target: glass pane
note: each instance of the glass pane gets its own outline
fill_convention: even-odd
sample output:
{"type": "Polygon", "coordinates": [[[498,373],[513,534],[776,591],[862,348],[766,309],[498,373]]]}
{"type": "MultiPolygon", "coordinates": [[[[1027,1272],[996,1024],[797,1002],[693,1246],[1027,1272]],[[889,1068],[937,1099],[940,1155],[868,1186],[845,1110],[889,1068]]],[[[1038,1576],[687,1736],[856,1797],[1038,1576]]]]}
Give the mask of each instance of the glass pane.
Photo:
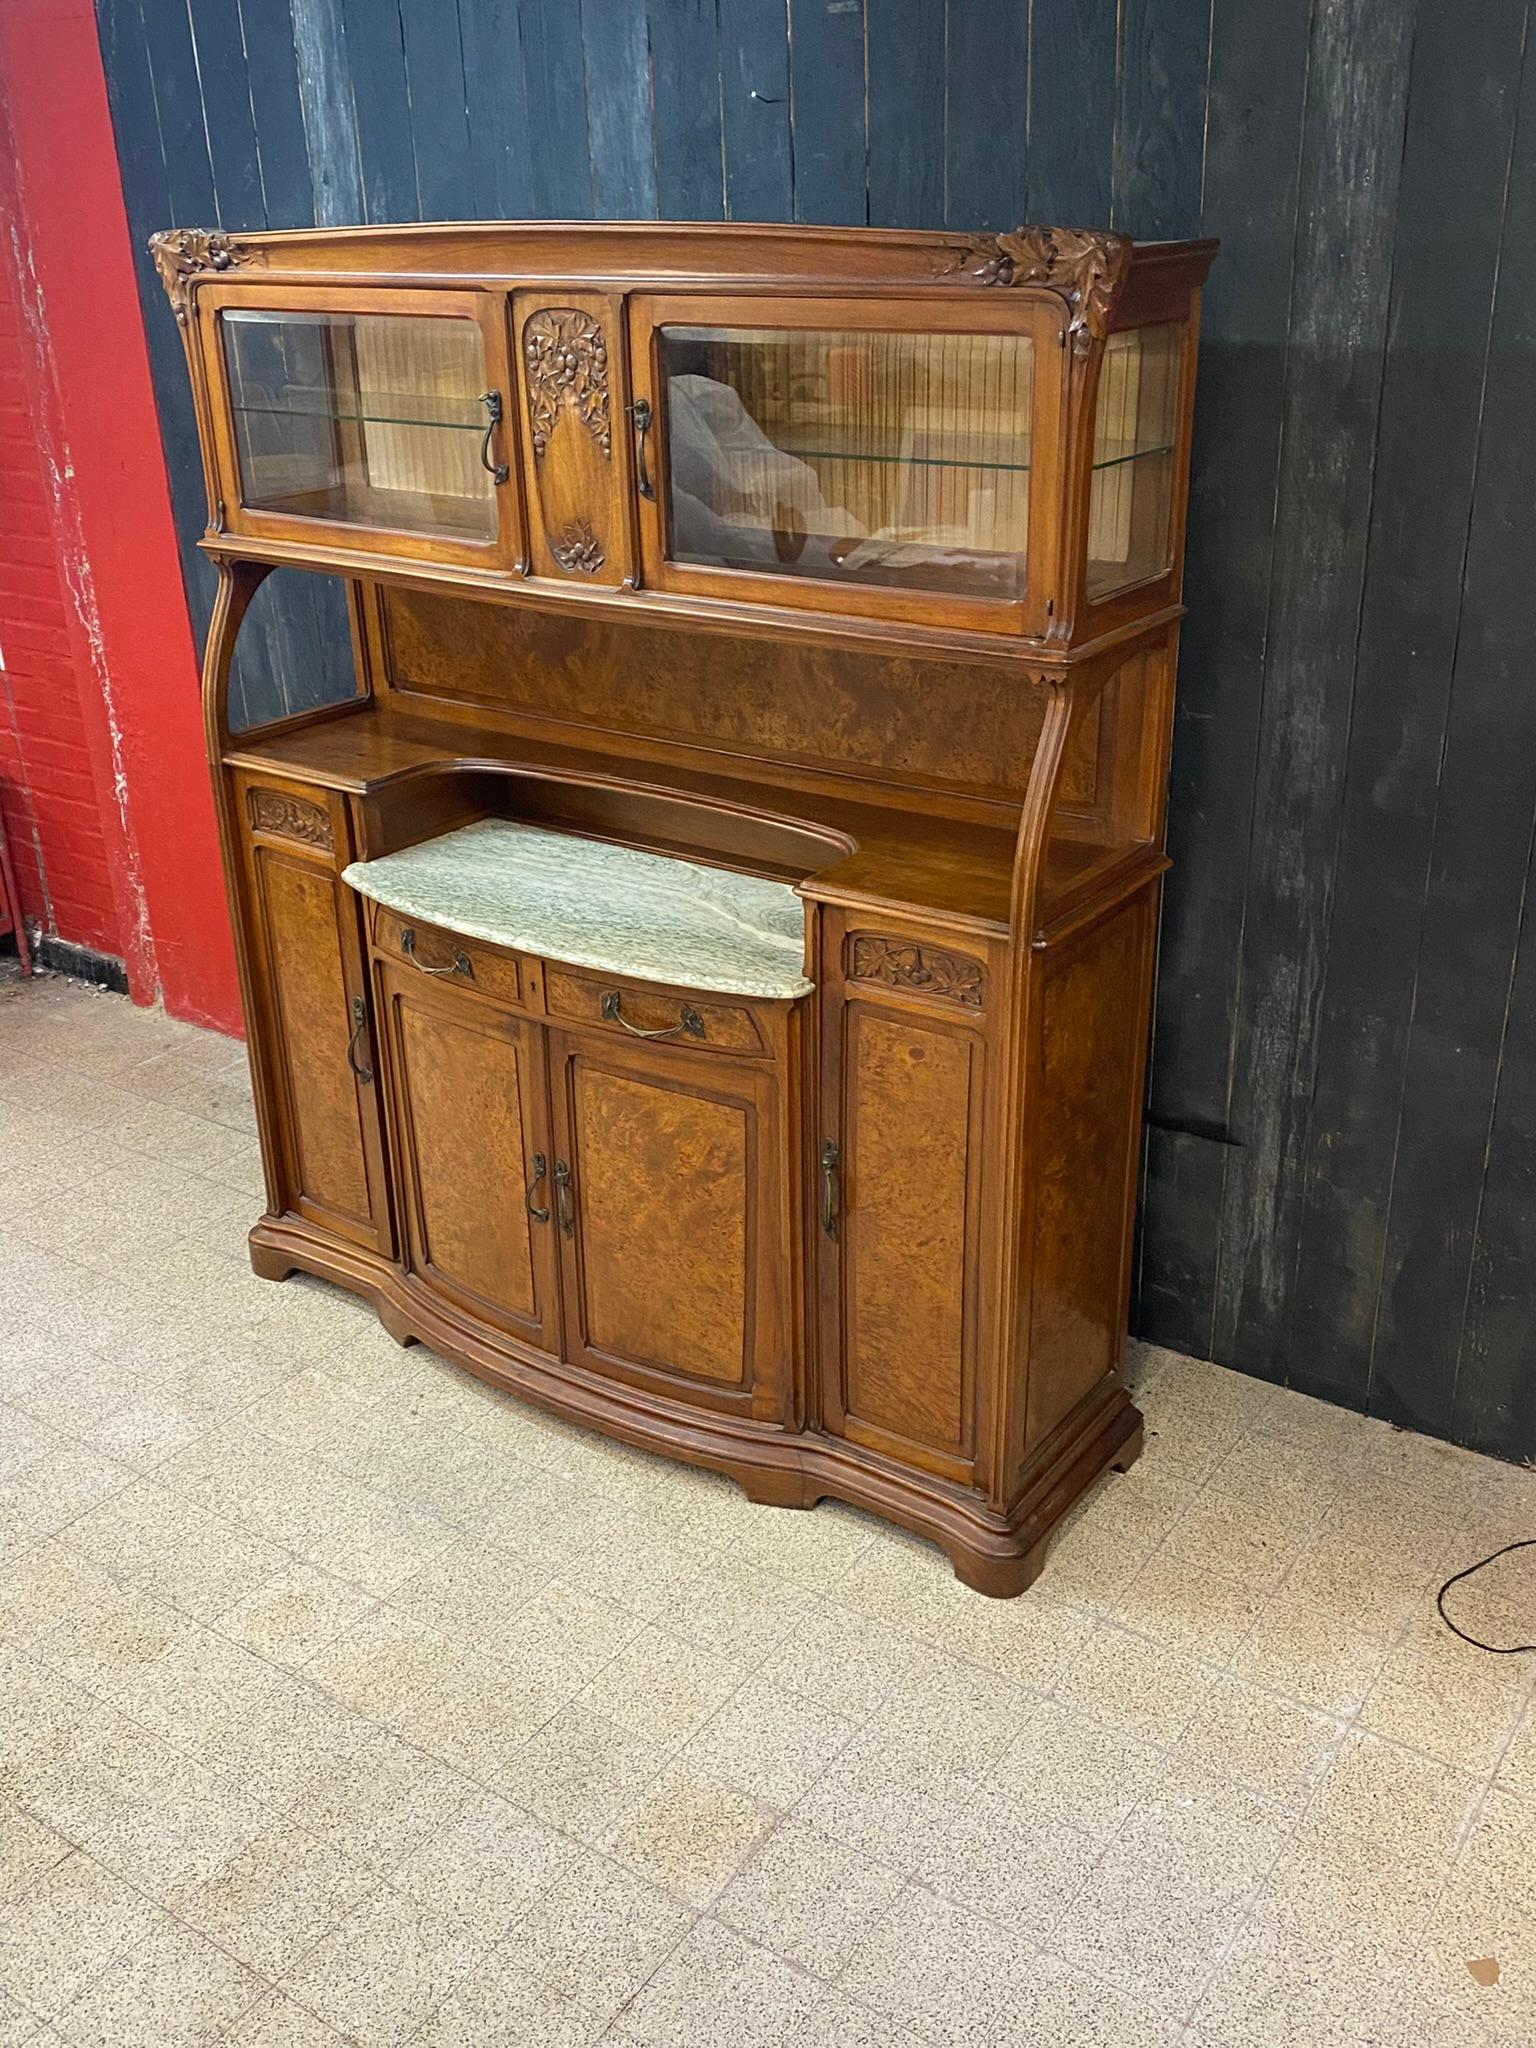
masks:
{"type": "Polygon", "coordinates": [[[1123,331],[1107,338],[1101,367],[1094,422],[1093,473],[1088,542],[1087,591],[1091,599],[1162,574],[1170,565],[1170,519],[1179,376],[1183,327],[1175,323],[1123,331]]]}
{"type": "Polygon", "coordinates": [[[242,309],[224,311],[222,325],[244,505],[251,508],[348,525],[401,529],[456,538],[493,540],[498,526],[492,479],[478,459],[487,416],[480,401],[485,375],[481,329],[469,319],[391,315],[316,314],[242,309]]]}
{"type": "Polygon", "coordinates": [[[659,335],[671,557],[681,563],[1007,600],[1020,598],[1025,584],[1033,359],[1028,337],[667,327],[659,335]]]}

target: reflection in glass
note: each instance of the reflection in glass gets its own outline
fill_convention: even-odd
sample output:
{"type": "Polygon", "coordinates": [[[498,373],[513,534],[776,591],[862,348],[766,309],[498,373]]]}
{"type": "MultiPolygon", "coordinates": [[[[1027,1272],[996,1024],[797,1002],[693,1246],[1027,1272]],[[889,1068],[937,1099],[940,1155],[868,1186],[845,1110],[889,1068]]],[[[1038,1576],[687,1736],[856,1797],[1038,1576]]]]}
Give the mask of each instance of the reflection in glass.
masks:
{"type": "Polygon", "coordinates": [[[1033,357],[1029,337],[667,327],[659,336],[670,558],[681,563],[1009,600],[1023,595],[1027,541],[1033,357]]]}
{"type": "Polygon", "coordinates": [[[318,314],[231,308],[221,316],[244,504],[248,507],[337,523],[420,532],[464,539],[494,539],[498,527],[492,482],[478,457],[487,416],[480,400],[485,374],[481,332],[471,319],[389,315],[318,314]]]}
{"type": "Polygon", "coordinates": [[[1087,591],[1091,600],[1162,574],[1169,567],[1173,460],[1183,327],[1173,323],[1123,331],[1108,337],[1102,359],[1094,418],[1093,475],[1088,538],[1087,591]]]}

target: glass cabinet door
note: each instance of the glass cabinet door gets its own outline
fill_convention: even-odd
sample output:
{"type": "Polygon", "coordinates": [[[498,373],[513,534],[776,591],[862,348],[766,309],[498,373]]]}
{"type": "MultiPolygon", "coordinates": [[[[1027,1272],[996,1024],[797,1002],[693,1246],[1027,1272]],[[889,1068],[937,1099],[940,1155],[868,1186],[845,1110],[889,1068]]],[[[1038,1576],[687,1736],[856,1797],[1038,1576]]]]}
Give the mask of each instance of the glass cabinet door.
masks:
{"type": "Polygon", "coordinates": [[[1165,574],[1171,563],[1174,466],[1185,325],[1178,321],[1125,330],[1108,336],[1101,361],[1095,406],[1086,589],[1090,603],[1165,574]]]}
{"type": "Polygon", "coordinates": [[[480,308],[460,297],[461,312],[376,310],[330,304],[312,309],[235,300],[217,308],[236,504],[231,526],[271,534],[292,525],[294,537],[307,537],[314,522],[344,530],[344,546],[387,546],[390,535],[404,551],[447,559],[484,559],[498,550],[508,492],[505,390],[480,308]]]}
{"type": "MultiPolygon", "coordinates": [[[[896,307],[817,309],[825,326],[800,321],[801,306],[763,302],[760,324],[742,317],[743,303],[674,318],[673,303],[651,306],[647,330],[636,335],[637,384],[646,370],[652,382],[660,582],[707,593],[725,576],[784,579],[771,601],[896,616],[1014,625],[1030,584],[1031,474],[1036,445],[1038,347],[1016,314],[1008,331],[910,330],[896,307]]],[[[932,308],[911,317],[931,324],[932,308]]]]}

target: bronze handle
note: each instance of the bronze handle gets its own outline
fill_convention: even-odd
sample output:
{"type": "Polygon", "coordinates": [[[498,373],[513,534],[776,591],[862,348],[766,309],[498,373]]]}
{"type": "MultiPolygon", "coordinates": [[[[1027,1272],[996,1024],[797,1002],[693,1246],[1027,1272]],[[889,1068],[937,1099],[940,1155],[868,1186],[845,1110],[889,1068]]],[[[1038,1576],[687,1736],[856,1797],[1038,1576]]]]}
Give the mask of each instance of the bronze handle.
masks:
{"type": "Polygon", "coordinates": [[[835,1141],[825,1140],[822,1145],[820,1156],[821,1184],[821,1227],[826,1235],[835,1240],[838,1236],[838,1186],[839,1148],[835,1141]]]}
{"type": "Polygon", "coordinates": [[[364,1084],[372,1084],[373,1074],[371,1065],[359,1065],[355,1055],[359,1042],[366,1030],[367,1022],[366,1004],[362,997],[353,997],[351,1004],[351,1014],[354,1027],[346,1047],[346,1059],[349,1067],[358,1081],[364,1084]]]}
{"type": "Polygon", "coordinates": [[[702,1040],[705,1036],[705,1025],[697,1011],[687,1004],[680,1005],[679,1022],[672,1026],[653,1029],[647,1029],[631,1025],[621,1014],[621,991],[611,990],[602,995],[599,1014],[606,1020],[615,1022],[630,1035],[643,1039],[654,1040],[674,1038],[682,1032],[702,1040]]]}
{"type": "Polygon", "coordinates": [[[450,967],[432,967],[424,965],[416,956],[416,934],[413,928],[404,928],[400,936],[400,946],[402,952],[421,973],[432,976],[461,976],[472,981],[474,977],[473,966],[464,953],[456,948],[450,967]]]}
{"type": "Polygon", "coordinates": [[[550,1216],[549,1207],[536,1205],[533,1198],[546,1173],[546,1156],[540,1151],[533,1156],[533,1173],[525,1194],[525,1204],[530,1215],[540,1223],[547,1223],[550,1216]]]}
{"type": "Polygon", "coordinates": [[[568,1163],[557,1159],[554,1170],[558,1223],[560,1231],[569,1238],[574,1235],[574,1224],[571,1191],[571,1173],[568,1163]]]}
{"type": "Polygon", "coordinates": [[[636,440],[637,487],[641,496],[654,503],[656,494],[647,470],[646,455],[646,436],[653,423],[653,412],[648,399],[638,398],[625,407],[633,418],[636,440]]]}
{"type": "Polygon", "coordinates": [[[496,389],[481,394],[479,401],[486,410],[487,422],[480,450],[480,465],[491,475],[494,485],[501,486],[508,481],[510,472],[507,463],[493,462],[490,457],[492,438],[503,417],[503,405],[501,393],[496,389]]]}

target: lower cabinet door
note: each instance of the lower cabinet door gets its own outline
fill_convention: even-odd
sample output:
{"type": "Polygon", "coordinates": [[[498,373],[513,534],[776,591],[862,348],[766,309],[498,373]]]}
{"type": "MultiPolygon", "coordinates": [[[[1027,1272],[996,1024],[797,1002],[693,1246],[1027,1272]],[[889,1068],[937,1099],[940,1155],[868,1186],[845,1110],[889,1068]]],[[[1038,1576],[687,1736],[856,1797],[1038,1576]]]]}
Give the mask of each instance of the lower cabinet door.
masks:
{"type": "Polygon", "coordinates": [[[944,1019],[856,997],[824,1009],[823,1129],[819,1138],[822,1335],[820,1376],[823,1426],[848,1440],[965,1484],[973,1478],[976,1440],[977,1317],[984,1048],[979,1033],[944,1019]]]}
{"type": "Polygon", "coordinates": [[[389,1251],[388,1205],[384,1186],[382,1118],[371,1053],[362,946],[355,897],[327,864],[257,842],[246,846],[259,996],[253,1027],[263,1039],[274,1094],[285,1205],[323,1229],[369,1247],[389,1251]]]}
{"type": "Polygon", "coordinates": [[[413,971],[380,965],[381,1002],[387,1022],[392,1088],[392,1115],[407,1264],[435,1293],[545,1351],[559,1350],[553,1243],[553,1191],[541,1027],[471,995],[440,989],[413,971]]]}
{"type": "Polygon", "coordinates": [[[697,1405],[773,1420],[784,1417],[793,1379],[790,1364],[788,1146],[777,1080],[761,1066],[669,1050],[639,1050],[557,1033],[551,1039],[557,1220],[565,1311],[566,1356],[573,1364],[697,1405]]]}

